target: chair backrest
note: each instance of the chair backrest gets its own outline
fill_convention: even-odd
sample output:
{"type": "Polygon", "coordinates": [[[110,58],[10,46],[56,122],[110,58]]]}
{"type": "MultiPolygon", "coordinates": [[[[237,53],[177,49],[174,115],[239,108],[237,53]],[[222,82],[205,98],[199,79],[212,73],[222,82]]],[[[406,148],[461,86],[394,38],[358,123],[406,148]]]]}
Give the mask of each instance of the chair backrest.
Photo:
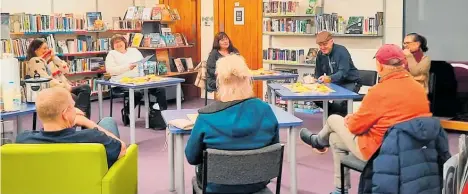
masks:
{"type": "Polygon", "coordinates": [[[278,177],[277,185],[281,185],[281,176],[284,146],[280,143],[272,145],[266,147],[254,150],[236,151],[231,151],[208,149],[204,152],[204,174],[206,179],[202,180],[206,189],[206,182],[215,184],[236,185],[241,185],[257,183],[271,180],[272,179],[278,177]]]}
{"type": "Polygon", "coordinates": [[[1,155],[1,193],[17,193],[52,194],[75,193],[81,193],[96,194],[101,193],[101,185],[102,179],[108,170],[105,148],[100,144],[8,144],[0,147],[1,155]]]}
{"type": "Polygon", "coordinates": [[[372,86],[376,84],[377,83],[377,79],[378,75],[376,71],[368,70],[358,70],[359,72],[360,80],[360,84],[364,86],[372,86]]]}

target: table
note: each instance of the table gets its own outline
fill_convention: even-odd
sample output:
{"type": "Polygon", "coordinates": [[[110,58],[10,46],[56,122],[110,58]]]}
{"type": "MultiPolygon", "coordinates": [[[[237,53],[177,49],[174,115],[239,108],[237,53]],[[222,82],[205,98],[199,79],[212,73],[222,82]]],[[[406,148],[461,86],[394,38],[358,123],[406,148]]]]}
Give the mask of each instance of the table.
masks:
{"type": "Polygon", "coordinates": [[[30,114],[33,114],[33,126],[32,130],[35,130],[36,128],[36,119],[37,119],[35,103],[24,103],[21,105],[21,109],[17,111],[5,112],[0,114],[1,120],[11,119],[12,118],[16,118],[17,124],[17,133],[19,134],[23,130],[22,126],[21,117],[22,116],[30,114]]]}
{"type": "MultiPolygon", "coordinates": [[[[290,114],[294,114],[293,101],[301,101],[305,100],[318,101],[323,101],[323,124],[325,124],[328,117],[328,101],[333,100],[347,100],[348,108],[348,113],[352,113],[353,109],[353,99],[359,98],[359,95],[335,84],[328,84],[326,85],[336,92],[324,93],[315,92],[303,93],[295,93],[291,91],[285,87],[281,85],[274,85],[270,86],[271,90],[274,90],[275,94],[279,96],[283,100],[287,100],[287,109],[290,114]]],[[[291,176],[291,188],[290,186],[291,193],[297,193],[296,158],[296,138],[297,134],[295,129],[290,129],[288,135],[288,159],[290,160],[291,176]]]]}
{"type": "MultiPolygon", "coordinates": [[[[169,133],[168,147],[169,153],[170,185],[170,190],[171,192],[175,190],[175,182],[177,182],[177,193],[185,193],[184,176],[184,163],[185,159],[184,150],[184,135],[189,135],[191,132],[191,130],[183,130],[170,126],[168,127],[169,133]]],[[[281,128],[288,128],[290,129],[302,125],[302,120],[274,105],[270,105],[274,113],[278,120],[279,126],[281,128]]],[[[167,110],[162,112],[162,116],[166,122],[171,120],[178,119],[188,119],[186,114],[194,114],[198,113],[198,109],[184,109],[180,110],[167,110]]]]}
{"type": "MultiPolygon", "coordinates": [[[[298,74],[286,73],[277,73],[279,74],[269,75],[256,75],[252,76],[253,81],[254,80],[263,81],[282,80],[293,79],[298,78],[298,74]]],[[[274,93],[269,89],[267,89],[267,97],[268,95],[270,102],[271,100],[271,104],[275,104],[275,95],[273,95],[274,93]]],[[[282,88],[281,84],[277,84],[280,85],[282,88]]],[[[268,83],[267,85],[269,85],[268,83]]]]}
{"type": "MultiPolygon", "coordinates": [[[[129,107],[135,107],[134,100],[134,90],[144,90],[144,96],[146,112],[145,125],[146,128],[149,128],[149,106],[148,89],[164,87],[169,86],[177,86],[176,102],[177,110],[181,109],[181,97],[182,99],[181,83],[185,81],[185,79],[179,78],[165,78],[161,80],[156,82],[150,82],[142,84],[134,85],[136,84],[123,84],[118,82],[101,80],[97,80],[96,82],[98,89],[99,113],[99,120],[103,118],[103,111],[102,104],[103,100],[102,91],[102,85],[115,86],[129,89],[129,107]]],[[[130,128],[130,143],[133,144],[136,142],[135,137],[135,112],[134,108],[129,108],[130,128]]]]}

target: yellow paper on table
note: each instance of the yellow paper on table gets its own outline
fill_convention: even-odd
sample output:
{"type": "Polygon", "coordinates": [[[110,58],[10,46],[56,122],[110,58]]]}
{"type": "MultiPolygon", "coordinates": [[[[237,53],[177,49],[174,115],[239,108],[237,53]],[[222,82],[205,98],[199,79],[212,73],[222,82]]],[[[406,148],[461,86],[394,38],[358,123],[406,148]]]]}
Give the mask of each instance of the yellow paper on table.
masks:
{"type": "Polygon", "coordinates": [[[196,120],[198,116],[198,114],[187,114],[187,116],[191,122],[195,123],[196,120]]]}
{"type": "Polygon", "coordinates": [[[148,76],[138,77],[133,77],[135,78],[128,77],[124,77],[118,81],[121,83],[126,84],[142,84],[150,82],[156,82],[164,79],[164,78],[159,76],[153,75],[146,75],[148,76]]]}
{"type": "Polygon", "coordinates": [[[334,92],[334,90],[323,84],[317,84],[319,83],[311,84],[307,84],[297,83],[293,83],[295,84],[284,85],[282,85],[295,93],[303,93],[312,92],[327,93],[334,92]]]}
{"type": "Polygon", "coordinates": [[[277,72],[269,70],[265,70],[262,68],[255,70],[250,70],[250,73],[253,75],[272,75],[277,74],[277,72]]]}

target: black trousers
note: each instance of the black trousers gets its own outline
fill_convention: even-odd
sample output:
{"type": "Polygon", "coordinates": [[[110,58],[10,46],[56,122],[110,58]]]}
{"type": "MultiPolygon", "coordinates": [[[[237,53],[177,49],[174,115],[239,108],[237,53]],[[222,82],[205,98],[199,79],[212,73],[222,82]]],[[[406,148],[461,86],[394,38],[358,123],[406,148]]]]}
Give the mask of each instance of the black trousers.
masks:
{"type": "MultiPolygon", "coordinates": [[[[160,110],[167,110],[167,106],[168,106],[166,98],[166,92],[164,88],[156,88],[154,89],[150,89],[148,90],[148,94],[153,96],[156,97],[156,103],[158,103],[160,110]]],[[[144,91],[135,91],[134,94],[134,103],[135,107],[140,103],[144,96],[144,91]]],[[[128,110],[129,105],[128,102],[125,102],[126,112],[129,113],[129,108],[128,110]]],[[[150,102],[150,107],[152,107],[153,106],[155,102],[150,102]]],[[[125,95],[127,95],[126,98],[129,99],[128,93],[125,95]]]]}
{"type": "Polygon", "coordinates": [[[91,109],[91,88],[89,85],[85,84],[77,86],[76,86],[72,88],[71,92],[72,94],[72,98],[74,99],[75,103],[75,107],[79,109],[85,113],[88,119],[89,117],[90,119],[91,109]]]}
{"type": "MultiPolygon", "coordinates": [[[[344,117],[348,114],[347,109],[347,101],[345,100],[335,100],[332,102],[328,102],[328,116],[333,115],[331,114],[336,114],[340,115],[344,117]]],[[[360,90],[361,86],[360,84],[356,83],[346,83],[344,84],[337,84],[340,86],[344,88],[357,93],[360,90]]],[[[321,101],[317,102],[315,102],[319,107],[323,108],[323,102],[321,101]]]]}

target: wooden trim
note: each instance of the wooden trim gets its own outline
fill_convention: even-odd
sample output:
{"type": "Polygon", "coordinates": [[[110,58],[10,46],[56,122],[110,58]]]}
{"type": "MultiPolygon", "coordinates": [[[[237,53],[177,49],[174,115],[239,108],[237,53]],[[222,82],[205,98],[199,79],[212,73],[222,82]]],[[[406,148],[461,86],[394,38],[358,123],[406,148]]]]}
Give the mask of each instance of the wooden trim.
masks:
{"type": "Polygon", "coordinates": [[[213,0],[214,4],[213,6],[214,10],[214,16],[213,14],[214,19],[214,23],[213,21],[214,27],[214,34],[216,34],[219,30],[219,1],[221,0],[213,0]]]}
{"type": "Polygon", "coordinates": [[[448,129],[460,131],[467,131],[468,133],[468,122],[457,121],[445,120],[441,120],[441,124],[443,128],[448,129]]]}
{"type": "MultiPolygon", "coordinates": [[[[263,1],[258,1],[257,10],[257,35],[256,35],[258,39],[257,40],[257,47],[258,51],[256,65],[257,63],[257,69],[262,68],[263,68],[263,42],[263,16],[263,1]]],[[[261,98],[263,101],[263,82],[259,82],[259,84],[257,86],[257,97],[261,98]]]]}
{"type": "Polygon", "coordinates": [[[203,61],[201,57],[201,40],[202,42],[201,35],[201,24],[202,26],[201,17],[201,4],[202,0],[196,0],[197,2],[197,12],[196,17],[197,23],[196,21],[197,31],[196,44],[195,44],[197,51],[199,61],[196,62],[198,63],[202,61],[203,61]]]}

